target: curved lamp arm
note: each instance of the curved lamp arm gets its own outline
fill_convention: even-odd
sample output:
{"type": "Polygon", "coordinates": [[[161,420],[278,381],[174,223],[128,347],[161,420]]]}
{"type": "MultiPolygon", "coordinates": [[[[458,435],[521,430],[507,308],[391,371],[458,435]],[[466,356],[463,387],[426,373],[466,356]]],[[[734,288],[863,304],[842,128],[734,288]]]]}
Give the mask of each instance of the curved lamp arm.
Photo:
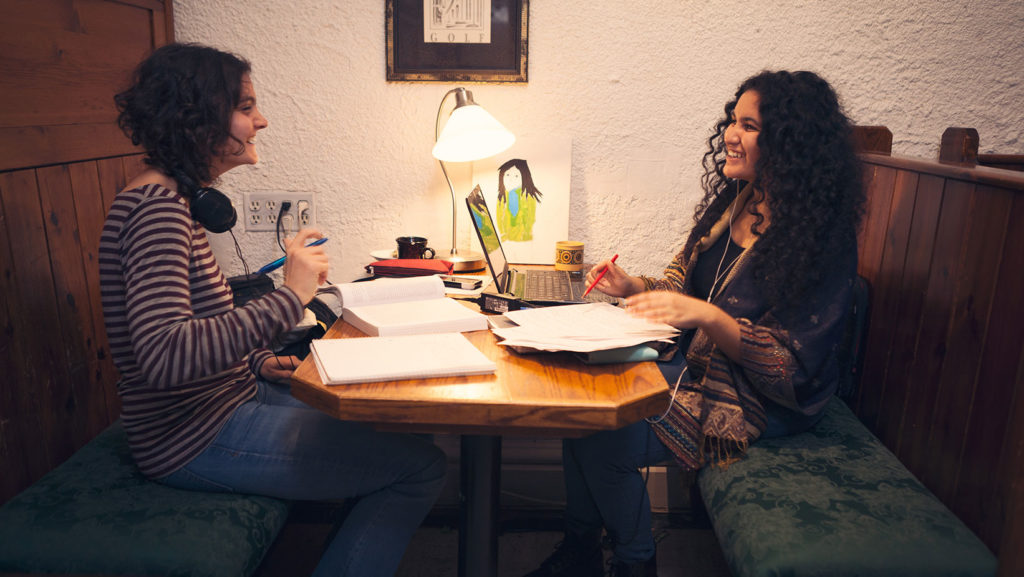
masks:
{"type": "Polygon", "coordinates": [[[509,148],[515,142],[515,137],[494,118],[474,101],[471,92],[461,86],[448,91],[443,97],[438,109],[435,125],[435,145],[432,151],[433,156],[438,160],[450,191],[452,202],[452,244],[450,253],[453,257],[457,255],[457,204],[453,184],[446,170],[445,161],[454,162],[466,162],[489,157],[509,148]],[[443,130],[441,128],[441,120],[445,102],[453,94],[455,99],[455,105],[443,130]]]}

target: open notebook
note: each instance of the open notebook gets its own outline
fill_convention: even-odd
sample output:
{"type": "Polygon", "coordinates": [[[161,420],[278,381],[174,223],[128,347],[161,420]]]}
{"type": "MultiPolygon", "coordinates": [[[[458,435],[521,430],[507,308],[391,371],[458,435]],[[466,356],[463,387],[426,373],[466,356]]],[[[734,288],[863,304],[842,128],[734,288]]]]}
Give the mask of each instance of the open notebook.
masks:
{"type": "Polygon", "coordinates": [[[585,275],[582,271],[538,270],[529,270],[517,271],[509,266],[490,212],[479,186],[476,186],[466,199],[472,222],[484,251],[486,261],[495,283],[498,292],[509,294],[522,301],[541,304],[557,304],[591,302],[604,302],[617,303],[618,299],[593,290],[586,298],[581,297],[586,290],[585,275]]]}

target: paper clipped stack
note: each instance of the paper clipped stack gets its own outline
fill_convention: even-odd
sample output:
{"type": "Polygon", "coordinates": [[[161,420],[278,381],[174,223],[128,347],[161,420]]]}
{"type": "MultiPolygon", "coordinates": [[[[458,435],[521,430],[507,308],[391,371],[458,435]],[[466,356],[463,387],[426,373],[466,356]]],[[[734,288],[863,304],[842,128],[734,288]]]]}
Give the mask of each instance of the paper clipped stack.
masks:
{"type": "Polygon", "coordinates": [[[672,341],[679,334],[679,330],[667,324],[656,323],[630,316],[625,310],[608,303],[588,303],[511,311],[503,315],[518,326],[503,328],[492,328],[492,332],[501,339],[500,345],[540,351],[567,351],[583,353],[627,347],[654,341],[672,341]]]}

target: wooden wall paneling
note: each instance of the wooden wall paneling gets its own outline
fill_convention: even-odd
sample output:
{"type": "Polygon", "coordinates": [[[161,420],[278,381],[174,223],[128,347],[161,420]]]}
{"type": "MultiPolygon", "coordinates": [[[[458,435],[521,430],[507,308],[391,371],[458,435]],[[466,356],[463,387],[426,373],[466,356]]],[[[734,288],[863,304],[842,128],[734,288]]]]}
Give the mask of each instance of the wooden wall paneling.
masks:
{"type": "Polygon", "coordinates": [[[1008,497],[1006,519],[999,549],[999,560],[998,577],[1018,577],[1024,574],[1024,548],[1020,547],[1024,540],[1024,491],[1024,340],[1018,354],[1019,361],[1017,367],[1014,390],[1012,415],[1009,422],[1008,439],[1000,462],[1006,464],[1000,483],[1008,497]]]}
{"type": "Polygon", "coordinates": [[[60,165],[37,169],[37,181],[46,230],[45,240],[47,244],[56,302],[59,329],[50,333],[52,340],[62,343],[61,357],[51,359],[54,364],[63,364],[65,368],[53,391],[57,418],[70,430],[75,450],[83,445],[109,422],[106,417],[105,403],[95,406],[98,399],[90,385],[94,372],[90,367],[94,354],[85,343],[95,340],[90,298],[82,259],[81,240],[68,165],[60,165]]]}
{"type": "Polygon", "coordinates": [[[932,454],[941,455],[925,473],[921,480],[945,503],[952,503],[964,449],[963,442],[970,415],[984,348],[999,263],[998,255],[1003,246],[1013,198],[1009,190],[975,187],[969,211],[964,217],[969,224],[966,240],[963,246],[952,311],[952,322],[944,367],[938,385],[938,392],[941,402],[935,408],[936,425],[933,429],[930,443],[932,454]]]}
{"type": "Polygon", "coordinates": [[[29,471],[25,468],[24,463],[34,463],[33,469],[42,469],[46,457],[40,452],[33,452],[30,448],[31,437],[26,432],[22,422],[26,409],[31,403],[29,393],[16,377],[19,365],[24,356],[24,343],[19,337],[19,321],[21,314],[14,284],[13,255],[8,234],[7,213],[2,198],[3,190],[12,186],[10,177],[0,173],[0,256],[0,371],[10,379],[0,387],[0,472],[0,503],[8,496],[12,495],[30,482],[29,471]]]}
{"type": "MultiPolygon", "coordinates": [[[[876,290],[875,284],[879,278],[878,272],[881,266],[889,215],[892,202],[892,190],[897,171],[890,167],[869,163],[864,163],[864,184],[868,197],[861,229],[858,238],[858,273],[869,283],[869,296],[873,301],[876,290]]],[[[864,390],[870,387],[862,375],[866,360],[862,363],[860,383],[852,404],[855,412],[860,415],[860,407],[863,399],[872,395],[864,390]]],[[[870,154],[861,157],[871,159],[870,154]]],[[[869,316],[874,307],[869,307],[869,316]]]]}
{"type": "Polygon", "coordinates": [[[104,215],[108,212],[117,193],[124,189],[127,182],[123,157],[103,159],[96,161],[99,181],[99,190],[102,198],[104,215]]]}
{"type": "Polygon", "coordinates": [[[87,401],[89,412],[97,417],[97,422],[92,422],[92,435],[97,433],[118,417],[120,406],[116,391],[117,372],[111,356],[105,330],[99,284],[98,247],[106,210],[100,189],[97,163],[90,161],[69,166],[78,234],[79,238],[80,260],[83,266],[88,294],[88,301],[82,305],[83,312],[88,304],[88,320],[91,325],[84,336],[89,370],[87,401]]]}
{"type": "Polygon", "coordinates": [[[962,260],[962,253],[968,228],[964,216],[969,214],[974,185],[964,181],[947,180],[943,190],[943,202],[933,246],[929,276],[923,297],[925,305],[922,315],[914,363],[906,378],[910,383],[910,399],[903,411],[903,423],[894,452],[909,469],[920,477],[939,455],[930,442],[937,404],[944,402],[938,393],[938,385],[946,365],[952,321],[952,310],[957,278],[962,260]]]}
{"type": "MultiPolygon", "coordinates": [[[[1000,483],[999,490],[991,491],[993,479],[1004,479],[1008,471],[1014,471],[1012,459],[1004,459],[1008,446],[1012,446],[1014,438],[1006,435],[1011,431],[1013,403],[1006,401],[1013,400],[1024,343],[1024,297],[1024,227],[1013,225],[1024,221],[1024,192],[1013,196],[1013,205],[1009,213],[1007,234],[1001,249],[991,317],[987,327],[977,380],[979,384],[976,390],[966,436],[963,461],[960,467],[954,506],[969,526],[978,527],[979,536],[994,549],[999,547],[998,537],[1006,519],[1010,488],[1005,481],[1000,483]]],[[[990,190],[981,192],[995,195],[999,193],[990,190]]],[[[1018,523],[1024,525],[1024,517],[1018,517],[1018,523]]]]}
{"type": "Polygon", "coordinates": [[[892,328],[893,335],[889,350],[889,359],[885,376],[885,385],[882,393],[880,415],[876,423],[875,432],[880,438],[894,440],[889,446],[894,449],[898,446],[899,434],[906,408],[909,404],[919,402],[918,394],[910,395],[912,388],[908,376],[915,359],[925,302],[924,298],[932,260],[931,256],[943,197],[943,179],[929,174],[903,173],[907,175],[907,188],[914,186],[913,213],[910,218],[905,261],[900,285],[895,297],[895,310],[899,311],[899,320],[892,328]]]}
{"type": "MultiPolygon", "coordinates": [[[[122,158],[123,169],[126,182],[129,181],[149,167],[143,161],[144,155],[139,154],[139,155],[126,156],[122,158]]],[[[122,189],[118,189],[115,193],[120,191],[122,189]]]]}
{"type": "Polygon", "coordinates": [[[95,148],[102,148],[114,155],[130,154],[137,151],[113,125],[69,125],[49,127],[0,127],[0,170],[8,170],[29,167],[74,162],[95,156],[95,148]]]}
{"type": "Polygon", "coordinates": [[[874,278],[867,277],[872,284],[872,298],[869,323],[871,330],[871,337],[866,344],[863,370],[860,380],[858,415],[870,429],[875,429],[884,397],[893,339],[897,326],[899,299],[899,292],[905,268],[907,243],[912,221],[917,187],[917,173],[901,170],[896,173],[888,217],[881,217],[888,227],[881,231],[876,230],[872,234],[882,233],[884,238],[879,266],[874,278]]]}
{"type": "Polygon", "coordinates": [[[0,2],[0,100],[5,103],[0,109],[0,171],[122,155],[138,152],[117,128],[113,94],[128,83],[131,71],[153,48],[173,39],[170,3],[152,0],[19,0],[0,2]]]}
{"type": "Polygon", "coordinates": [[[17,434],[24,435],[38,443],[35,448],[41,459],[33,455],[27,464],[30,479],[35,480],[75,450],[73,439],[59,415],[59,390],[67,385],[66,365],[62,362],[63,352],[57,333],[61,330],[49,261],[46,233],[34,170],[0,173],[0,191],[7,219],[8,240],[12,256],[10,301],[18,312],[13,318],[13,335],[19,349],[15,355],[16,373],[12,376],[13,384],[25,394],[14,416],[17,434]]]}
{"type": "Polygon", "coordinates": [[[865,187],[869,194],[859,241],[859,257],[858,266],[859,274],[870,281],[876,278],[881,262],[889,214],[892,201],[891,192],[897,171],[890,167],[872,164],[865,164],[865,187]]]}

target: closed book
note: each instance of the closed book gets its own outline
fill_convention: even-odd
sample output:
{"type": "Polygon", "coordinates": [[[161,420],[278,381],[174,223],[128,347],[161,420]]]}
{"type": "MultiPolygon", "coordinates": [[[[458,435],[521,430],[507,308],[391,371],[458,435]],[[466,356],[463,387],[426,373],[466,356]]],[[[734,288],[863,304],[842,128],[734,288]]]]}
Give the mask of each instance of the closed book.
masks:
{"type": "Polygon", "coordinates": [[[374,337],[312,340],[311,351],[322,382],[327,385],[338,385],[355,383],[470,375],[495,373],[496,365],[462,335],[458,333],[408,335],[389,337],[374,337]]]}
{"type": "Polygon", "coordinates": [[[446,297],[444,284],[438,276],[397,279],[381,279],[374,281],[339,285],[342,303],[342,318],[352,326],[371,336],[390,336],[482,330],[488,329],[486,317],[453,299],[446,297]]]}

